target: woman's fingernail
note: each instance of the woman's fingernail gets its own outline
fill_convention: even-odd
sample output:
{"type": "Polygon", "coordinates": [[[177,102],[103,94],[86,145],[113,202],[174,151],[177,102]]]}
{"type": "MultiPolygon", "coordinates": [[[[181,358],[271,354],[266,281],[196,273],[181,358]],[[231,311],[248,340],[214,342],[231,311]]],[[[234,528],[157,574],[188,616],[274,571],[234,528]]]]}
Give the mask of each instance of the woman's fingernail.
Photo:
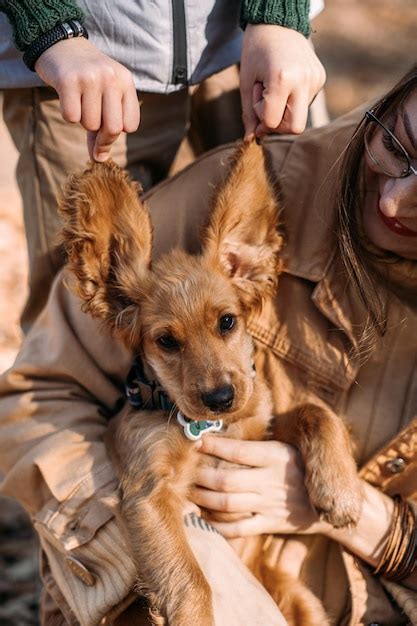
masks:
{"type": "Polygon", "coordinates": [[[103,162],[107,160],[108,159],[109,153],[105,152],[101,152],[101,153],[96,154],[95,159],[98,162],[103,162]]]}

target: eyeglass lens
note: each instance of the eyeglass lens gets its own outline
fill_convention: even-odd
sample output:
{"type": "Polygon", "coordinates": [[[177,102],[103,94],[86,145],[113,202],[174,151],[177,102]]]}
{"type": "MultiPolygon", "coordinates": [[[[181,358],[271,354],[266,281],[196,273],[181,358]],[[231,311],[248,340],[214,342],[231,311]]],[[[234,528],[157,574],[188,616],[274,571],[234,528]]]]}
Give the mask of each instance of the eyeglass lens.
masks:
{"type": "Polygon", "coordinates": [[[365,140],[367,151],[373,162],[380,168],[382,172],[392,177],[399,178],[405,176],[409,172],[410,164],[408,156],[404,148],[389,129],[382,126],[375,120],[369,120],[365,140]]]}

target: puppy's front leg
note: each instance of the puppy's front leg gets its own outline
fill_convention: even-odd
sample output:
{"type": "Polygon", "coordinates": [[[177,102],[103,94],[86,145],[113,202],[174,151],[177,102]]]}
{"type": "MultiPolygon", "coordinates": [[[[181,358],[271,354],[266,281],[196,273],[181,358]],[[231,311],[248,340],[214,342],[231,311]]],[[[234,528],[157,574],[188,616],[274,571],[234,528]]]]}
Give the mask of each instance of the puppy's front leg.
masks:
{"type": "Polygon", "coordinates": [[[124,415],[117,426],[114,439],[115,449],[112,455],[116,462],[122,493],[121,516],[126,526],[138,575],[138,591],[148,596],[153,606],[168,622],[170,626],[214,626],[211,590],[186,540],[183,523],[183,512],[194,467],[197,462],[197,453],[174,424],[167,428],[167,417],[154,412],[150,413],[131,411],[124,415]]]}
{"type": "Polygon", "coordinates": [[[335,527],[342,527],[357,523],[361,511],[362,499],[362,491],[361,486],[352,452],[352,448],[349,435],[341,419],[329,410],[315,405],[305,405],[293,414],[292,419],[287,421],[288,429],[283,439],[297,447],[302,457],[305,468],[305,481],[311,502],[324,519],[335,527]]]}

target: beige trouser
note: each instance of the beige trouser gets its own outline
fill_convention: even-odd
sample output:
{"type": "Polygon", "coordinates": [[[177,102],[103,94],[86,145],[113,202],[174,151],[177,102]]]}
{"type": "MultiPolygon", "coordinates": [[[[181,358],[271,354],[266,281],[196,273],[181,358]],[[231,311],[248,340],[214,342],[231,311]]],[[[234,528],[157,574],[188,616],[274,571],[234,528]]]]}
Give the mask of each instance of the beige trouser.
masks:
{"type": "MultiPolygon", "coordinates": [[[[63,253],[58,244],[58,235],[61,227],[56,198],[67,175],[84,166],[88,159],[85,130],[79,125],[66,123],[62,120],[56,93],[51,88],[35,88],[31,89],[5,90],[4,95],[4,119],[20,155],[17,167],[17,181],[22,195],[29,256],[29,295],[22,317],[22,328],[27,331],[45,304],[53,278],[64,261],[63,253]]],[[[112,150],[112,156],[121,166],[126,167],[134,178],[140,182],[145,190],[152,186],[205,150],[241,137],[243,132],[241,120],[237,67],[232,67],[212,77],[196,88],[182,90],[172,94],[138,94],[142,102],[140,129],[135,133],[119,137],[112,150]],[[187,144],[182,142],[188,133],[187,144]]]]}

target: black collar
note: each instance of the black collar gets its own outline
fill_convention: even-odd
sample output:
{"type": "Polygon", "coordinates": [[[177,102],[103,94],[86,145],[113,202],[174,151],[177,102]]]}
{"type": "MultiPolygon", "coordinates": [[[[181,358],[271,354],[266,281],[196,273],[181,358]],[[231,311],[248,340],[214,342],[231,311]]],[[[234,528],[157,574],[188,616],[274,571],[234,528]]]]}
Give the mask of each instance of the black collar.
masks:
{"type": "Polygon", "coordinates": [[[149,380],[145,374],[142,360],[140,356],[136,356],[127,377],[125,386],[127,398],[132,406],[138,409],[157,410],[172,411],[174,404],[170,399],[157,380],[149,380]]]}

